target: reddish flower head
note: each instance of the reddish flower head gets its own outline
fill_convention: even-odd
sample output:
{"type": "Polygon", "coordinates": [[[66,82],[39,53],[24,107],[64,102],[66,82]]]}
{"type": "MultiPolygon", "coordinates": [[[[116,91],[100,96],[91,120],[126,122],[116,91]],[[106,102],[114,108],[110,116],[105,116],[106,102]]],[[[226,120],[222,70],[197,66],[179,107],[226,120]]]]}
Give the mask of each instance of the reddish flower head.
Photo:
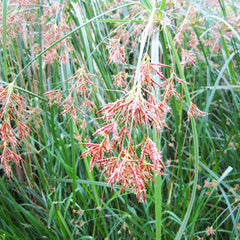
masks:
{"type": "Polygon", "coordinates": [[[195,120],[196,118],[196,116],[206,116],[209,114],[204,112],[203,112],[199,110],[197,106],[195,104],[191,103],[191,104],[188,111],[188,117],[187,121],[189,121],[189,120],[192,116],[195,120]]]}
{"type": "Polygon", "coordinates": [[[107,48],[109,51],[109,58],[107,62],[107,64],[111,63],[112,62],[117,63],[118,69],[119,67],[119,62],[126,63],[125,58],[125,52],[124,47],[121,47],[120,43],[120,39],[116,39],[112,38],[114,39],[109,39],[110,43],[105,43],[106,45],[105,51],[107,48]]]}

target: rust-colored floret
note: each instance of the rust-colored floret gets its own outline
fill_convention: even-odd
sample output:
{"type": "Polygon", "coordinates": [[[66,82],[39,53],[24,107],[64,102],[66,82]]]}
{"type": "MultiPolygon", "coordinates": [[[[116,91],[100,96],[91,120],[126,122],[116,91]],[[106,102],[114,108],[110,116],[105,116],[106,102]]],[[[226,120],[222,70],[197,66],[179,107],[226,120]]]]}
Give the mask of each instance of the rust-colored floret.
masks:
{"type": "Polygon", "coordinates": [[[28,127],[22,122],[23,116],[26,111],[26,103],[24,98],[18,94],[14,92],[14,83],[10,83],[6,88],[0,88],[0,101],[1,105],[0,114],[0,122],[1,120],[0,129],[1,141],[0,150],[2,153],[0,156],[0,162],[3,166],[4,170],[9,178],[11,177],[12,173],[10,163],[15,162],[19,167],[21,161],[24,161],[18,152],[18,148],[22,140],[26,140],[30,133],[30,128],[28,127]],[[13,126],[15,123],[17,127],[17,131],[14,130],[13,126]]]}

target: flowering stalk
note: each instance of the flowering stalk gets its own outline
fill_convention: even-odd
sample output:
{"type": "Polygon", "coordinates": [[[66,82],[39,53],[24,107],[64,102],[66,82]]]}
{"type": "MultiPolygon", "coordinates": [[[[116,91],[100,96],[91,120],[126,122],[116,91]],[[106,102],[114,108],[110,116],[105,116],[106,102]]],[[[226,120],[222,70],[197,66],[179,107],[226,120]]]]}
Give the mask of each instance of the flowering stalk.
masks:
{"type": "Polygon", "coordinates": [[[94,85],[94,81],[93,83],[90,79],[90,77],[94,77],[96,78],[98,76],[88,73],[85,72],[84,68],[80,68],[73,77],[70,78],[65,81],[69,82],[75,79],[75,82],[73,82],[71,87],[70,87],[68,95],[66,96],[64,100],[62,100],[62,93],[60,89],[54,90],[49,91],[43,94],[48,98],[49,104],[50,106],[54,104],[56,104],[61,107],[62,107],[63,111],[62,110],[61,115],[68,113],[70,114],[70,116],[74,121],[76,124],[79,120],[78,113],[82,115],[87,115],[78,107],[78,103],[76,103],[76,100],[80,95],[82,99],[82,105],[86,104],[87,105],[91,105],[92,103],[89,99],[88,101],[89,93],[88,95],[87,85],[94,85]]]}
{"type": "MultiPolygon", "coordinates": [[[[155,183],[154,187],[155,191],[155,222],[156,236],[156,240],[161,240],[162,232],[162,182],[162,176],[160,175],[156,175],[155,178],[155,183]]],[[[151,56],[154,62],[159,62],[159,36],[159,32],[154,32],[152,38],[152,43],[151,56]]],[[[168,89],[169,83],[168,83],[162,96],[163,101],[167,101],[173,96],[170,94],[165,94],[165,92],[169,92],[168,89]],[[169,95],[169,98],[166,96],[169,95]]],[[[155,141],[157,146],[160,147],[161,143],[161,135],[158,139],[155,128],[153,134],[153,140],[155,141]]],[[[159,98],[159,94],[155,94],[157,98],[158,96],[159,98]]],[[[164,3],[162,1],[162,8],[164,3]]],[[[162,40],[161,37],[160,40],[162,40]]],[[[170,83],[172,82],[171,80],[170,83]]]]}
{"type": "Polygon", "coordinates": [[[117,63],[117,67],[119,71],[119,61],[123,62],[121,63],[126,63],[125,58],[125,52],[124,47],[120,46],[120,39],[109,39],[110,43],[106,43],[105,42],[106,46],[105,50],[109,49],[109,58],[107,62],[107,64],[111,63],[112,62],[117,63]]]}
{"type": "Polygon", "coordinates": [[[154,124],[159,133],[166,124],[164,119],[166,115],[170,110],[166,102],[161,102],[157,103],[152,94],[148,96],[143,96],[143,92],[147,92],[152,88],[159,87],[165,85],[169,80],[153,67],[158,66],[169,67],[162,64],[155,64],[151,63],[149,56],[146,54],[140,66],[140,79],[136,85],[122,98],[112,103],[110,103],[102,107],[98,114],[102,114],[102,118],[106,121],[104,126],[96,131],[93,135],[99,135],[103,137],[101,144],[89,143],[82,143],[90,148],[83,153],[81,157],[92,156],[90,166],[91,170],[96,163],[99,168],[103,168],[103,173],[107,176],[106,178],[111,185],[120,183],[122,186],[121,191],[125,188],[132,188],[135,192],[139,201],[146,201],[146,189],[148,180],[153,180],[153,173],[163,174],[164,165],[162,161],[162,157],[160,152],[153,141],[146,135],[142,142],[137,145],[133,145],[132,130],[140,126],[143,132],[145,128],[151,128],[154,124]],[[162,84],[157,84],[153,79],[152,73],[155,73],[163,79],[162,84]],[[136,154],[137,148],[141,148],[141,157],[136,154]],[[118,156],[115,155],[119,152],[118,156]]]}
{"type": "Polygon", "coordinates": [[[190,107],[189,105],[188,116],[187,122],[188,121],[191,119],[192,116],[196,121],[196,116],[206,116],[209,114],[204,112],[203,112],[200,110],[199,110],[197,106],[191,102],[190,107]]]}
{"type": "Polygon", "coordinates": [[[0,88],[0,100],[1,104],[0,115],[1,124],[0,126],[1,142],[0,149],[2,149],[2,153],[0,156],[0,163],[2,164],[7,175],[10,178],[12,174],[10,163],[15,162],[19,167],[21,161],[23,161],[22,157],[18,154],[18,148],[22,140],[26,140],[30,133],[30,128],[26,126],[23,122],[24,112],[26,112],[26,104],[25,99],[18,94],[14,93],[14,85],[13,87],[14,81],[5,88],[0,88]],[[14,127],[17,126],[17,130],[15,133],[14,127]]]}
{"type": "MultiPolygon", "coordinates": [[[[132,81],[133,85],[123,97],[112,103],[107,104],[96,114],[102,114],[101,118],[105,120],[105,124],[92,135],[100,135],[102,139],[101,144],[91,143],[81,143],[89,148],[80,156],[85,157],[91,154],[90,170],[96,164],[100,169],[103,168],[103,173],[110,184],[122,184],[121,192],[125,188],[129,188],[133,189],[139,201],[146,201],[146,192],[147,182],[153,179],[153,173],[164,174],[163,171],[166,168],[162,160],[162,156],[155,143],[146,133],[150,129],[155,127],[158,138],[162,129],[167,126],[165,120],[166,116],[171,110],[168,103],[172,96],[181,97],[174,89],[174,80],[186,86],[187,82],[177,76],[173,71],[168,79],[157,69],[161,67],[170,67],[160,63],[153,63],[147,53],[143,57],[143,51],[149,31],[153,22],[155,7],[155,2],[154,0],[152,11],[147,25],[142,35],[142,38],[137,68],[132,81]],[[135,128],[141,129],[145,138],[140,142],[135,145],[132,136],[135,128]],[[152,90],[157,88],[163,92],[160,98],[156,99],[152,90]],[[156,75],[161,80],[157,82],[154,78],[156,75]],[[141,153],[139,156],[136,152],[140,149],[141,153]]],[[[112,61],[118,64],[120,62],[125,63],[123,56],[124,51],[118,40],[114,39],[107,46],[109,53],[108,65],[112,61]]],[[[123,80],[124,74],[121,72],[114,77],[114,86],[117,82],[121,86],[128,86],[123,80]]]]}
{"type": "Polygon", "coordinates": [[[127,92],[122,98],[112,103],[107,104],[96,114],[102,114],[101,118],[105,120],[105,125],[96,131],[93,135],[101,135],[103,139],[100,144],[92,143],[83,143],[81,144],[90,147],[80,156],[85,157],[91,154],[90,170],[96,164],[99,168],[103,168],[103,174],[105,174],[109,184],[122,184],[121,192],[125,188],[129,188],[133,189],[139,201],[146,201],[146,192],[147,182],[153,179],[153,173],[164,174],[163,171],[166,167],[163,163],[161,154],[153,140],[146,135],[141,143],[134,146],[132,136],[133,130],[138,127],[144,132],[154,126],[159,136],[163,127],[168,127],[165,122],[165,118],[170,109],[168,102],[173,95],[179,96],[179,94],[173,90],[173,79],[186,85],[186,82],[179,78],[173,72],[169,78],[165,77],[156,67],[170,67],[166,65],[158,63],[152,63],[147,53],[145,55],[139,68],[139,79],[136,80],[137,74],[134,74],[134,83],[132,89],[127,92]],[[154,88],[163,88],[164,91],[162,95],[161,101],[157,100],[151,92],[154,88]],[[155,82],[153,73],[161,79],[160,83],[155,82]],[[141,148],[141,155],[136,155],[136,150],[141,148]]]}

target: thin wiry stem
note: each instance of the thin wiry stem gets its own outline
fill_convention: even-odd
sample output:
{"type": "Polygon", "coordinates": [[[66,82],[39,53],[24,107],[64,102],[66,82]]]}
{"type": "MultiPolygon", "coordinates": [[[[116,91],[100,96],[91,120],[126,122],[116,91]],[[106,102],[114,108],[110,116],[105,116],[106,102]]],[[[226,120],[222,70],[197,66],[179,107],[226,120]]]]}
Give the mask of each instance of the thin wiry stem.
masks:
{"type": "MultiPolygon", "coordinates": [[[[193,185],[191,197],[186,214],[185,215],[179,230],[175,238],[175,240],[179,240],[181,239],[189,219],[193,206],[195,199],[196,194],[198,177],[199,161],[199,152],[198,137],[195,120],[192,116],[191,119],[191,124],[193,136],[193,152],[195,167],[195,172],[193,185]]],[[[182,68],[179,57],[176,50],[171,36],[167,28],[165,29],[167,36],[168,40],[172,50],[181,79],[185,80],[185,76],[183,71],[182,68]]],[[[188,88],[184,83],[183,85],[184,91],[187,101],[188,104],[190,105],[191,102],[188,88]]]]}

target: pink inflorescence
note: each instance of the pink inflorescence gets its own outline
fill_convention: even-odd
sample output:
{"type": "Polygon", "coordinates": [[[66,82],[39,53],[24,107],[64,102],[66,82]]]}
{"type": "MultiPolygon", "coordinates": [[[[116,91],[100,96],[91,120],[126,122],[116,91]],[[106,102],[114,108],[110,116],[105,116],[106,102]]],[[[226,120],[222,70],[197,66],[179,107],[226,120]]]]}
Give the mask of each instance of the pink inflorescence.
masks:
{"type": "Polygon", "coordinates": [[[30,133],[30,128],[25,125],[22,121],[24,114],[26,106],[25,99],[18,94],[14,93],[13,84],[9,84],[7,88],[0,88],[0,101],[1,105],[0,114],[0,122],[1,120],[0,128],[1,142],[0,149],[2,152],[0,156],[0,163],[2,164],[5,171],[8,177],[10,178],[12,173],[10,163],[15,162],[19,167],[21,161],[24,161],[18,152],[18,148],[22,140],[26,140],[30,133]],[[15,125],[18,127],[16,132],[13,127],[15,125]]]}

